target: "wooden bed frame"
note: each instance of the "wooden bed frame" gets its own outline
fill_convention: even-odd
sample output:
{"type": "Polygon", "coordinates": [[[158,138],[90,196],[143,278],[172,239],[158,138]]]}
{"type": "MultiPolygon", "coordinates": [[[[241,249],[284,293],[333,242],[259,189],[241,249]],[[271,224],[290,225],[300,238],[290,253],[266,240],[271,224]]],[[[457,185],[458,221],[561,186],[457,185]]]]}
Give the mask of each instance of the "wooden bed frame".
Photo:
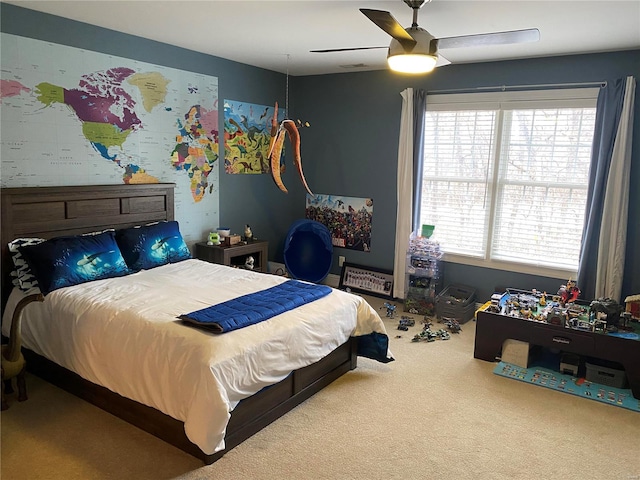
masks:
{"type": "MultiPolygon", "coordinates": [[[[208,463],[213,463],[230,450],[356,366],[356,342],[352,339],[316,363],[295,371],[285,379],[240,402],[232,414],[225,436],[226,449],[208,456],[186,437],[183,423],[157,410],[124,397],[93,383],[29,350],[24,349],[28,370],[46,380],[189,453],[208,463]]],[[[57,236],[78,234],[110,228],[124,228],[149,222],[174,219],[174,184],[145,184],[141,185],[114,185],[7,188],[1,190],[2,296],[2,311],[12,288],[10,274],[13,267],[7,245],[12,240],[22,237],[52,238],[57,236]]]]}

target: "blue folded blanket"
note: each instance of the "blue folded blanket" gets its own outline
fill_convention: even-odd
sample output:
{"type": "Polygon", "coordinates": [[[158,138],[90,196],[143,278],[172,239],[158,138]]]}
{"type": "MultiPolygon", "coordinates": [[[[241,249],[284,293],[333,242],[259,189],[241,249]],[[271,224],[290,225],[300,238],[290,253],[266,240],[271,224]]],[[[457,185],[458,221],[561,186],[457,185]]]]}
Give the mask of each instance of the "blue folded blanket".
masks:
{"type": "Polygon", "coordinates": [[[186,314],[177,317],[185,322],[196,326],[203,327],[215,333],[223,333],[231,331],[258,323],[297,307],[328,295],[332,289],[324,285],[309,284],[295,280],[289,280],[281,284],[261,291],[242,296],[219,304],[186,314]]]}

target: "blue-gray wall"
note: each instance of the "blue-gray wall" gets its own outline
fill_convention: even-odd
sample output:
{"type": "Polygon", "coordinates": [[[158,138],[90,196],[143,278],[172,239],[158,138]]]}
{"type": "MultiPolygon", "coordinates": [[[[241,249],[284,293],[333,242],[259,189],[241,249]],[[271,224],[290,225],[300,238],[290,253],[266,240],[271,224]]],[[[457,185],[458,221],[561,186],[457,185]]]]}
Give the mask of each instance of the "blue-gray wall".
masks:
{"type": "MultiPolygon", "coordinates": [[[[604,54],[567,56],[537,59],[448,66],[436,69],[432,74],[418,77],[404,76],[385,71],[302,77],[296,79],[293,96],[296,100],[295,115],[312,121],[313,128],[304,132],[304,152],[307,176],[316,192],[374,198],[372,249],[369,254],[336,248],[334,257],[345,254],[347,261],[389,269],[393,267],[396,212],[396,166],[401,106],[400,92],[408,87],[421,88],[427,91],[509,85],[594,82],[609,81],[630,75],[640,78],[640,50],[604,54]]],[[[459,283],[475,286],[482,300],[489,298],[496,285],[526,289],[536,288],[554,293],[568,279],[553,279],[449,263],[444,265],[444,284],[459,283]]],[[[640,292],[640,193],[634,186],[640,185],[640,101],[636,101],[631,176],[631,187],[625,277],[622,300],[628,295],[640,292]]],[[[334,272],[339,270],[334,263],[334,272]]]]}
{"type": "MultiPolygon", "coordinates": [[[[601,54],[448,66],[421,77],[401,76],[384,71],[301,77],[290,78],[290,117],[310,121],[311,127],[302,131],[302,153],[305,175],[314,193],[374,198],[372,250],[368,253],[335,248],[332,272],[338,274],[337,255],[345,255],[349,262],[390,269],[393,265],[396,212],[396,164],[401,104],[400,92],[407,87],[422,88],[428,91],[485,86],[609,81],[630,75],[640,79],[640,50],[601,54]]],[[[285,101],[285,75],[155,42],[28,10],[3,3],[0,7],[1,31],[215,76],[219,78],[219,98],[269,105],[277,101],[283,106],[285,101]]],[[[289,158],[288,168],[283,178],[290,191],[288,195],[278,191],[268,175],[226,175],[221,168],[220,191],[220,221],[238,232],[246,222],[251,225],[255,235],[270,241],[270,259],[282,262],[282,251],[289,224],[304,216],[305,195],[289,158]]],[[[565,279],[552,279],[447,263],[444,268],[444,283],[463,283],[476,287],[481,300],[488,298],[496,286],[535,288],[554,292],[565,279]]],[[[640,184],[640,101],[636,101],[634,126],[626,268],[622,297],[640,292],[640,193],[635,187],[640,184]]]]}

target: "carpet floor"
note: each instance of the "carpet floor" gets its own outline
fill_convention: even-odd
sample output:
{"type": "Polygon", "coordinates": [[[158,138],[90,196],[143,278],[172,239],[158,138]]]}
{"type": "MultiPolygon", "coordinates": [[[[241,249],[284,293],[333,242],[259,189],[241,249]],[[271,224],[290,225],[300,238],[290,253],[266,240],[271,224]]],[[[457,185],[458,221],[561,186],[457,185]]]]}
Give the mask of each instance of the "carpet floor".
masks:
{"type": "MultiPolygon", "coordinates": [[[[640,413],[531,385],[492,374],[496,364],[473,359],[475,322],[464,323],[461,334],[452,334],[450,339],[415,343],[410,341],[422,327],[416,315],[416,325],[405,332],[397,330],[398,318],[388,320],[380,309],[390,337],[390,347],[397,361],[385,365],[361,358],[356,368],[234,449],[217,462],[209,466],[150,435],[32,376],[28,378],[29,400],[21,403],[10,397],[10,408],[1,414],[1,477],[14,480],[125,479],[313,480],[442,479],[446,480],[613,479],[625,480],[640,479],[640,413]]],[[[384,301],[370,297],[371,304],[378,309],[384,301]]]]}

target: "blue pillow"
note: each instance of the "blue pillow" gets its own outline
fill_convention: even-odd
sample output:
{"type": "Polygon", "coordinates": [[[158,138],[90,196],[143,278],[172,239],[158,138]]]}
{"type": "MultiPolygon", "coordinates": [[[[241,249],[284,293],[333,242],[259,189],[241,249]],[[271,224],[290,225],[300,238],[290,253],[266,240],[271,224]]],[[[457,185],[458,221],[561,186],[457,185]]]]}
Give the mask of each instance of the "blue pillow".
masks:
{"type": "Polygon", "coordinates": [[[127,265],[133,270],[149,269],[169,263],[174,263],[191,258],[191,254],[181,235],[177,221],[169,221],[145,225],[116,231],[116,239],[127,265]]]}
{"type": "Polygon", "coordinates": [[[123,276],[131,273],[127,266],[115,240],[115,235],[113,231],[93,235],[57,237],[36,245],[20,246],[19,250],[36,278],[41,292],[45,294],[60,288],[106,278],[123,276]]]}

